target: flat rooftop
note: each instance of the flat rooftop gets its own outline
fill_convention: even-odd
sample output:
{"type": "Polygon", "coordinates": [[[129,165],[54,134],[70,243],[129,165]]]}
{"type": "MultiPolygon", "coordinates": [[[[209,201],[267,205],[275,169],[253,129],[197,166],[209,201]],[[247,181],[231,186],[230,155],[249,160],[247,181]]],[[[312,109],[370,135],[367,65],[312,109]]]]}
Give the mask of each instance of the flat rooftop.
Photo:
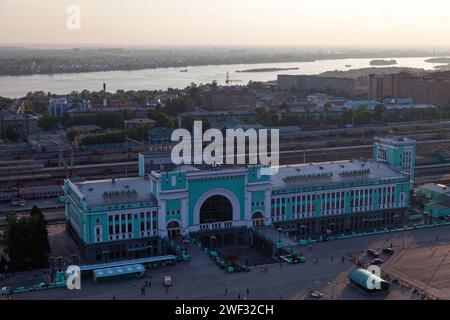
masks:
{"type": "Polygon", "coordinates": [[[445,185],[432,183],[429,183],[424,185],[419,189],[426,190],[440,194],[450,194],[450,187],[449,187],[445,185]]]}
{"type": "Polygon", "coordinates": [[[412,145],[416,145],[416,141],[412,139],[401,137],[393,137],[388,136],[384,137],[375,137],[375,142],[383,143],[392,145],[405,146],[412,145]]]}
{"type": "Polygon", "coordinates": [[[135,177],[131,178],[114,179],[90,181],[78,183],[73,183],[85,197],[88,207],[93,207],[126,204],[140,202],[152,202],[156,200],[150,191],[150,180],[143,177],[135,177]]]}
{"type": "Polygon", "coordinates": [[[286,188],[296,186],[311,186],[327,184],[335,184],[357,182],[372,180],[378,180],[401,179],[407,176],[393,169],[386,164],[369,160],[347,160],[334,162],[309,164],[294,165],[281,167],[278,174],[271,177],[271,181],[274,187],[278,189],[286,188]]]}

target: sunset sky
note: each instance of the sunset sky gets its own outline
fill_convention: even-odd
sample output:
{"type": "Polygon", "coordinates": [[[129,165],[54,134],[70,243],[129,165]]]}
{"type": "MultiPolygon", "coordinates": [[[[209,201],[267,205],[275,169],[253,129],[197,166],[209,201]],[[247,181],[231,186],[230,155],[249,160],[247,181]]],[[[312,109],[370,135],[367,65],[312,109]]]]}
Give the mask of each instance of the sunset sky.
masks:
{"type": "Polygon", "coordinates": [[[450,1],[446,0],[380,0],[376,1],[352,0],[148,0],[0,0],[0,45],[23,44],[55,44],[128,45],[185,45],[189,44],[210,45],[232,44],[241,45],[346,45],[450,46],[450,1]],[[78,5],[81,10],[81,30],[70,30],[66,26],[67,15],[66,10],[69,5],[78,5]]]}

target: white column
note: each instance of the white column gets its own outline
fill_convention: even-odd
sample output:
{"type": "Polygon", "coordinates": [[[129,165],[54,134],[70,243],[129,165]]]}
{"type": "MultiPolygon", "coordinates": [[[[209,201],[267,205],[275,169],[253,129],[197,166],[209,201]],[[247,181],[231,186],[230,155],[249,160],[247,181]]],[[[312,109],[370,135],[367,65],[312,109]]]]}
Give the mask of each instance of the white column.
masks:
{"type": "Polygon", "coordinates": [[[116,215],[114,214],[112,214],[112,218],[113,234],[114,238],[113,239],[115,240],[116,231],[115,224],[115,219],[116,215]]]}
{"type": "Polygon", "coordinates": [[[246,191],[245,193],[245,197],[244,202],[245,200],[245,206],[244,204],[245,211],[244,216],[246,220],[247,227],[250,228],[252,227],[252,216],[251,218],[252,210],[252,195],[250,192],[246,191]]]}
{"type": "Polygon", "coordinates": [[[184,235],[188,234],[189,214],[188,200],[187,198],[183,198],[182,200],[181,198],[181,214],[182,234],[184,235]]]}
{"type": "Polygon", "coordinates": [[[168,236],[168,233],[166,227],[166,201],[164,200],[160,200],[160,203],[158,209],[158,232],[159,236],[163,238],[168,236]]]}
{"type": "Polygon", "coordinates": [[[336,191],[334,194],[334,209],[336,213],[338,209],[338,194],[336,191]]]}
{"type": "Polygon", "coordinates": [[[272,223],[271,218],[271,192],[270,190],[266,190],[265,193],[265,213],[264,211],[265,222],[270,225],[272,223]]]}

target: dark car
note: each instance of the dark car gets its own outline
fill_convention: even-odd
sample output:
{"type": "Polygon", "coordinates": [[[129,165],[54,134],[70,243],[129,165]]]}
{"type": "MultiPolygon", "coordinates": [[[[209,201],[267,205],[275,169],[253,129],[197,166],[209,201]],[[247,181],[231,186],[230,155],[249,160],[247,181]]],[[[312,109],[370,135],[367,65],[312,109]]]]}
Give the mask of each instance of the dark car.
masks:
{"type": "Polygon", "coordinates": [[[379,265],[383,264],[383,260],[379,259],[375,259],[370,262],[371,265],[375,265],[379,266],[379,265]]]}
{"type": "Polygon", "coordinates": [[[370,250],[367,250],[367,254],[373,257],[376,257],[376,259],[379,255],[380,254],[376,251],[372,249],[368,249],[370,250]]]}
{"type": "Polygon", "coordinates": [[[386,254],[387,254],[391,255],[394,254],[394,250],[391,248],[385,248],[384,250],[383,248],[383,252],[386,254]]]}

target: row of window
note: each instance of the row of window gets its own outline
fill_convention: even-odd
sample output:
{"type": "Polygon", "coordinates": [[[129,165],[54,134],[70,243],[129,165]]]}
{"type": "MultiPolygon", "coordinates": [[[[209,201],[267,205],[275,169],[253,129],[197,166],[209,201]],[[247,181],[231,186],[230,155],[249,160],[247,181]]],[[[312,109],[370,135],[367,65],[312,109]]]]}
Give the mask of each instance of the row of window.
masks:
{"type": "MultiPolygon", "coordinates": [[[[314,214],[316,210],[316,199],[320,200],[321,208],[321,215],[324,216],[343,214],[345,210],[345,199],[347,192],[344,191],[340,192],[331,192],[325,193],[319,196],[314,194],[308,195],[297,196],[289,198],[273,198],[271,201],[272,206],[271,211],[271,217],[286,216],[286,211],[287,203],[291,202],[291,212],[294,217],[303,216],[307,217],[314,214]]],[[[369,211],[374,209],[375,193],[375,189],[361,189],[359,190],[352,190],[349,192],[350,212],[360,212],[369,211]]],[[[396,204],[396,190],[395,186],[389,186],[377,189],[378,195],[378,207],[381,209],[395,208],[396,204]]],[[[405,204],[405,192],[400,193],[400,205],[402,208],[405,204]]]]}
{"type": "Polygon", "coordinates": [[[252,207],[260,206],[264,206],[265,205],[265,201],[253,201],[252,203],[252,207]]]}

